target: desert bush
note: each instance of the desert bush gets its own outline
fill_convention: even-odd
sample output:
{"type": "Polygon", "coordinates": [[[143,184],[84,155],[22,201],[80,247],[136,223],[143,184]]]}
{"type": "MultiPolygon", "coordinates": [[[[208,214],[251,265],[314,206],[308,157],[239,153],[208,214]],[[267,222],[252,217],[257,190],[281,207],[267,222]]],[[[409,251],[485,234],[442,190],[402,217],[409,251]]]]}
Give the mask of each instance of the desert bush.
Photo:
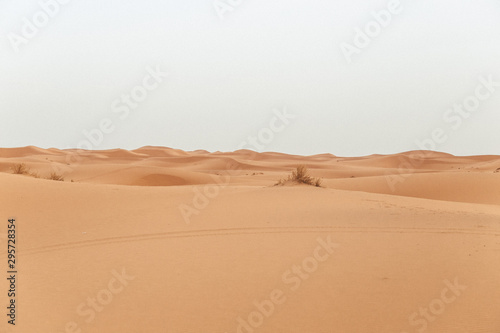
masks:
{"type": "Polygon", "coordinates": [[[300,165],[293,171],[292,172],[290,180],[295,181],[301,183],[312,185],[314,180],[313,179],[313,178],[309,176],[307,168],[305,165],[300,165]]]}
{"type": "Polygon", "coordinates": [[[25,163],[19,163],[12,166],[11,169],[14,174],[28,174],[30,170],[26,165],[25,163]]]}
{"type": "Polygon", "coordinates": [[[317,178],[314,184],[316,187],[321,187],[322,180],[319,178],[317,178]]]}
{"type": "Polygon", "coordinates": [[[309,175],[307,167],[304,165],[299,165],[296,169],[292,171],[291,175],[290,175],[285,179],[280,179],[275,185],[281,186],[288,182],[293,182],[301,184],[314,185],[312,186],[320,187],[321,185],[321,179],[319,178],[314,178],[309,175]]]}
{"type": "Polygon", "coordinates": [[[54,172],[53,171],[47,179],[51,180],[60,181],[64,181],[64,177],[63,176],[58,174],[54,172]]]}
{"type": "Polygon", "coordinates": [[[36,178],[40,178],[39,174],[37,174],[39,173],[35,171],[33,172],[29,172],[29,176],[36,178]]]}

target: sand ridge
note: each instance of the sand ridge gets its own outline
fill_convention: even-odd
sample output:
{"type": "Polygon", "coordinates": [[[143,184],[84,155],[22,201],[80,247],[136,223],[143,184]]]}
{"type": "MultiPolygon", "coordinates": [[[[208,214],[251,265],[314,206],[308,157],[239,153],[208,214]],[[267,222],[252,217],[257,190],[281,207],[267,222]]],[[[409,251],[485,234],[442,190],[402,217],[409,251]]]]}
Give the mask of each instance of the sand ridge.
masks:
{"type": "MultiPolygon", "coordinates": [[[[499,332],[500,326],[497,315],[500,310],[500,194],[500,156],[457,157],[437,152],[420,152],[424,157],[410,169],[401,167],[401,163],[415,160],[415,152],[349,158],[325,154],[302,156],[277,153],[184,151],[160,147],[146,147],[128,151],[121,149],[90,151],[76,159],[75,150],[26,148],[0,149],[0,200],[5,215],[15,216],[19,226],[20,317],[14,331],[0,323],[5,332],[65,332],[68,323],[75,323],[82,332],[246,332],[312,332],[415,332],[425,327],[425,332],[499,332]],[[273,186],[299,164],[307,165],[312,176],[323,178],[322,186],[273,186]],[[123,281],[122,288],[108,301],[103,298],[118,275],[123,281]],[[22,163],[40,176],[12,174],[11,166],[22,163]],[[65,181],[43,179],[52,172],[60,172],[65,181]],[[97,300],[98,311],[88,304],[89,297],[97,300]],[[389,176],[400,180],[392,189],[389,176]]],[[[0,288],[6,291],[6,281],[1,281],[0,288]]]]}

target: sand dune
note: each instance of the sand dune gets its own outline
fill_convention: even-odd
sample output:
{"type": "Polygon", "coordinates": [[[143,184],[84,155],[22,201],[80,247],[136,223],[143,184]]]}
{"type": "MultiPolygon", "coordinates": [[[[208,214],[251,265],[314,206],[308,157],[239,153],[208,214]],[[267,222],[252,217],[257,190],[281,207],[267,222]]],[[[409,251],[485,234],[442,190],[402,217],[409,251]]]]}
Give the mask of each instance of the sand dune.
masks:
{"type": "Polygon", "coordinates": [[[26,146],[28,147],[10,148],[4,148],[0,149],[0,157],[5,158],[9,158],[24,157],[36,155],[50,155],[54,154],[53,149],[44,149],[32,146],[26,146]]]}
{"type": "MultiPolygon", "coordinates": [[[[28,147],[0,149],[0,198],[4,219],[15,217],[18,225],[19,285],[18,319],[15,329],[2,320],[0,332],[135,332],[245,332],[325,333],[330,332],[440,332],[500,333],[500,171],[500,156],[480,156],[458,157],[438,152],[416,152],[358,157],[339,157],[329,154],[302,156],[268,152],[261,154],[246,150],[230,153],[188,152],[162,147],[145,147],[129,151],[119,149],[84,152],[28,147]],[[313,177],[323,177],[323,186],[272,186],[300,163],[308,166],[313,177]],[[12,174],[11,166],[23,163],[39,176],[12,174]],[[65,181],[46,180],[52,172],[59,173],[65,181]]],[[[0,286],[4,300],[8,282],[3,278],[0,286]]],[[[5,248],[5,232],[0,232],[0,239],[5,248]]],[[[8,258],[4,249],[0,254],[4,261],[8,258]]]]}
{"type": "Polygon", "coordinates": [[[439,200],[500,205],[500,179],[499,174],[491,173],[474,173],[452,172],[444,172],[442,173],[424,173],[408,175],[406,174],[399,179],[392,180],[386,176],[380,176],[351,179],[339,179],[327,182],[329,186],[339,189],[350,190],[415,197],[439,200]],[[394,187],[389,186],[394,182],[394,187]]]}

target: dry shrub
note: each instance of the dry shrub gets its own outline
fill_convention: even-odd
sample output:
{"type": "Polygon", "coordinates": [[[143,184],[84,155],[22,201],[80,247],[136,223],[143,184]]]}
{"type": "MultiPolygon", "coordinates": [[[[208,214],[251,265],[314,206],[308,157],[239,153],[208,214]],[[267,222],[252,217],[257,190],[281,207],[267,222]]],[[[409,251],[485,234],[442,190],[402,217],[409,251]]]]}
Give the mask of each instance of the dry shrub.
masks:
{"type": "Polygon", "coordinates": [[[29,176],[36,178],[40,178],[39,174],[37,174],[39,173],[35,171],[33,172],[29,172],[29,176]]]}
{"type": "Polygon", "coordinates": [[[64,177],[63,176],[58,174],[54,172],[53,171],[47,179],[51,180],[60,181],[64,181],[64,177]]]}
{"type": "Polygon", "coordinates": [[[288,182],[292,182],[320,187],[321,185],[321,179],[319,178],[314,178],[309,175],[307,167],[304,165],[300,165],[294,170],[293,170],[291,175],[290,175],[285,179],[280,179],[275,185],[279,186],[284,185],[288,182]]]}
{"type": "Polygon", "coordinates": [[[22,175],[28,174],[30,170],[26,165],[25,163],[19,163],[12,166],[11,169],[14,174],[24,174],[22,175]]]}
{"type": "Polygon", "coordinates": [[[314,184],[316,187],[321,187],[322,180],[319,178],[317,178],[314,184]]]}

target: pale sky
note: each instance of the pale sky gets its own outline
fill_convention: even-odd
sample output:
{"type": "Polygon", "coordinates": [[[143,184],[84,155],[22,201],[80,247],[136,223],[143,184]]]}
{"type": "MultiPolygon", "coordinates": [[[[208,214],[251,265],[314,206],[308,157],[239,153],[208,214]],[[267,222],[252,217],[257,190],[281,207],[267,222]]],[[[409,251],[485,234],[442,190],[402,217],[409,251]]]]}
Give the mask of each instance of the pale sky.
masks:
{"type": "Polygon", "coordinates": [[[295,0],[161,0],[132,1],[128,0],[59,0],[30,1],[2,0],[0,6],[0,148],[33,145],[41,147],[109,149],[114,148],[134,149],[146,145],[157,145],[187,150],[234,151],[247,141],[243,148],[307,155],[327,152],[341,156],[397,153],[422,148],[416,143],[428,140],[424,147],[457,155],[500,154],[500,0],[476,0],[390,1],[332,0],[303,1],[295,0]],[[133,96],[137,96],[127,107],[121,96],[133,96]],[[283,121],[276,116],[284,110],[291,115],[283,121]],[[155,82],[148,72],[163,72],[155,82]],[[92,143],[83,132],[94,134],[92,143]],[[349,56],[341,50],[357,50],[349,56]],[[256,137],[253,144],[248,136],[256,137]]]}

